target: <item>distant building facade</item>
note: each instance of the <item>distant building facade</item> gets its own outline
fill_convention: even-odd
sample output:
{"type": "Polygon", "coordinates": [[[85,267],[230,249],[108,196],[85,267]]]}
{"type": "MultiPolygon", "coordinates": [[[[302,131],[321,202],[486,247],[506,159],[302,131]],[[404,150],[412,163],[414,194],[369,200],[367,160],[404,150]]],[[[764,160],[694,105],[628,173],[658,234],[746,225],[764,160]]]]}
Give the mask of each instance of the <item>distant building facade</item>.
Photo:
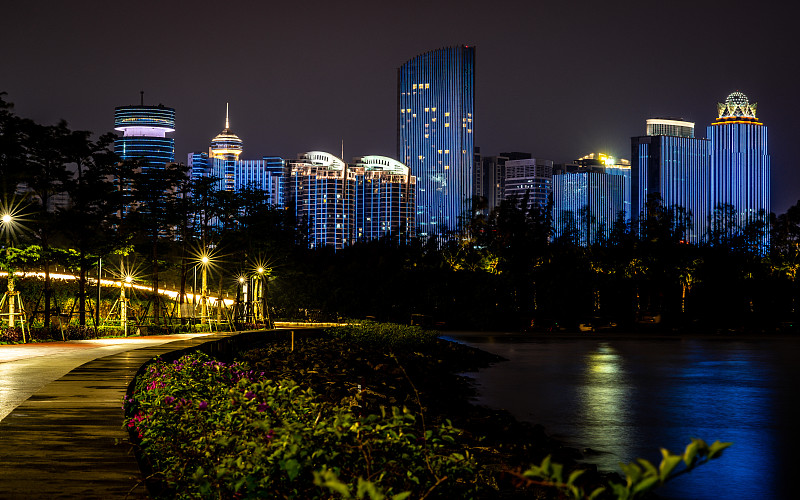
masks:
{"type": "Polygon", "coordinates": [[[416,205],[417,234],[423,238],[438,234],[443,230],[456,231],[460,229],[460,218],[469,199],[474,194],[474,129],[475,47],[458,46],[438,49],[416,56],[398,68],[397,113],[398,159],[410,168],[417,180],[416,205]]]}
{"type": "Polygon", "coordinates": [[[659,195],[663,207],[676,206],[684,208],[691,217],[691,223],[686,229],[685,240],[690,243],[699,244],[707,237],[711,203],[710,140],[694,137],[694,124],[690,122],[671,120],[652,119],[647,121],[647,136],[632,137],[631,155],[632,159],[632,172],[633,214],[641,221],[646,217],[647,202],[649,197],[659,195]],[[665,122],[671,122],[663,126],[653,126],[653,122],[665,122]]]}
{"type": "Polygon", "coordinates": [[[624,159],[618,160],[608,155],[592,153],[577,160],[573,164],[557,165],[553,169],[552,186],[553,210],[552,214],[554,238],[559,238],[567,232],[571,233],[577,242],[582,245],[591,245],[600,239],[609,237],[614,226],[620,219],[627,222],[629,216],[630,184],[630,162],[624,159]]]}
{"type": "Polygon", "coordinates": [[[353,198],[355,209],[354,219],[355,229],[355,237],[360,240],[368,240],[388,237],[400,243],[407,243],[415,233],[415,200],[416,178],[410,174],[410,169],[399,161],[383,156],[372,155],[354,158],[352,167],[356,176],[355,192],[353,198]]]}
{"type": "MultiPolygon", "coordinates": [[[[695,138],[693,123],[673,120],[647,121],[648,136],[632,137],[634,212],[641,218],[646,216],[646,202],[651,195],[659,195],[664,206],[681,206],[691,215],[691,222],[686,232],[686,241],[697,244],[706,241],[720,222],[729,230],[742,230],[749,222],[756,222],[766,229],[770,207],[770,159],[767,146],[767,127],[756,118],[756,106],[742,92],[733,92],[718,107],[718,117],[707,129],[707,139],[695,138]],[[715,222],[718,207],[734,207],[723,214],[726,220],[715,222]]],[[[765,252],[769,242],[769,233],[765,229],[759,250],[765,252]]]]}
{"type": "Polygon", "coordinates": [[[416,180],[405,165],[388,157],[378,156],[360,156],[350,165],[334,155],[319,151],[299,154],[296,159],[288,162],[287,169],[288,173],[286,201],[288,209],[294,212],[301,227],[307,228],[307,236],[310,247],[330,246],[340,249],[357,241],[388,237],[406,243],[414,234],[414,191],[416,180]]]}
{"type": "Polygon", "coordinates": [[[527,199],[527,204],[524,208],[529,211],[534,208],[544,209],[547,207],[552,190],[553,166],[553,160],[529,159],[506,160],[504,168],[503,193],[503,199],[515,198],[521,203],[527,199]]]}
{"type": "MultiPolygon", "coordinates": [[[[758,222],[766,225],[770,211],[770,157],[768,151],[767,127],[756,118],[757,103],[749,103],[747,96],[740,92],[732,92],[724,103],[718,103],[718,118],[707,129],[711,150],[711,211],[722,205],[732,205],[735,211],[735,221],[731,221],[737,229],[742,230],[748,222],[758,222]]],[[[769,232],[765,230],[761,245],[761,251],[765,252],[769,242],[769,232]]]]}
{"type": "Polygon", "coordinates": [[[355,190],[356,179],[354,171],[348,170],[345,161],[331,154],[319,151],[311,151],[300,155],[288,163],[288,208],[295,213],[299,224],[307,230],[307,236],[310,247],[331,246],[340,249],[349,244],[355,239],[353,231],[354,207],[351,198],[355,190]]]}
{"type": "Polygon", "coordinates": [[[175,110],[162,105],[154,106],[146,106],[142,103],[138,105],[115,107],[114,124],[115,130],[124,133],[114,141],[114,151],[123,160],[138,160],[142,162],[144,169],[155,168],[164,168],[167,163],[175,162],[175,151],[174,138],[166,136],[175,131],[175,110]]]}

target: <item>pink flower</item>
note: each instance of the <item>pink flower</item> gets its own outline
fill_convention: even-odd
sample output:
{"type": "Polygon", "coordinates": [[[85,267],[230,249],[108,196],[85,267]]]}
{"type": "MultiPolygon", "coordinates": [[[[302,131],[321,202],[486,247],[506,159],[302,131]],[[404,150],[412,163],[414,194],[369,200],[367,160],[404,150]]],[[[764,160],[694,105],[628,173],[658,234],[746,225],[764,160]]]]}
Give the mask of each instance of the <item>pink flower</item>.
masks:
{"type": "Polygon", "coordinates": [[[201,401],[198,405],[198,409],[201,410],[206,410],[208,407],[208,403],[205,401],[201,401]]]}
{"type": "Polygon", "coordinates": [[[255,399],[255,394],[253,391],[249,391],[245,394],[245,398],[249,400],[252,400],[254,397],[255,399]]]}

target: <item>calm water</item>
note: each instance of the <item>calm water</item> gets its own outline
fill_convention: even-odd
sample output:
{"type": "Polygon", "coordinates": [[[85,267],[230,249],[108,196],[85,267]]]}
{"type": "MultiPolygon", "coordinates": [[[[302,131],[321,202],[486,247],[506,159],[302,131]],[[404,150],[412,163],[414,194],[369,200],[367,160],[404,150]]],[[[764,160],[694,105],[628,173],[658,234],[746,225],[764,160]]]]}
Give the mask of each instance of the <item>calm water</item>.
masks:
{"type": "Polygon", "coordinates": [[[509,410],[519,419],[542,424],[550,434],[577,448],[590,448],[601,453],[586,457],[586,461],[596,463],[602,470],[619,471],[618,463],[642,457],[657,463],[661,458],[659,446],[681,453],[691,437],[700,437],[710,443],[716,440],[734,442],[722,457],[676,480],[658,492],[669,499],[769,499],[794,498],[788,493],[790,482],[798,483],[798,474],[793,470],[800,447],[800,411],[796,399],[800,370],[800,339],[745,340],[684,338],[654,339],[588,337],[548,339],[517,334],[457,333],[448,336],[509,359],[473,375],[479,385],[480,403],[509,410]]]}

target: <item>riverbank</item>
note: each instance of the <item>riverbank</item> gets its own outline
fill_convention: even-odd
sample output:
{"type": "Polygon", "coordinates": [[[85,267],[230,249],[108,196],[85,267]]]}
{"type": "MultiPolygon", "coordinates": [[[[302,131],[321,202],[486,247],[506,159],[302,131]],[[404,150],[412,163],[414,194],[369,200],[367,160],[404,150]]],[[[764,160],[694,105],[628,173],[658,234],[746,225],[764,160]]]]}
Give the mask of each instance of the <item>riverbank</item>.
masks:
{"type": "MultiPolygon", "coordinates": [[[[138,402],[129,408],[129,415],[140,415],[129,422],[143,437],[145,468],[157,464],[158,459],[148,458],[148,447],[158,440],[161,453],[182,456],[184,470],[195,470],[203,459],[188,459],[184,442],[194,439],[208,444],[208,437],[182,435],[213,422],[212,412],[221,418],[251,401],[258,401],[247,418],[259,419],[272,417],[258,413],[271,405],[259,391],[264,389],[261,380],[280,385],[290,379],[302,390],[310,389],[323,421],[329,411],[347,410],[355,418],[367,422],[375,416],[385,415],[393,407],[411,415],[416,436],[427,436],[429,432],[452,427],[460,430],[451,444],[445,446],[444,452],[468,458],[470,472],[456,483],[449,483],[451,488],[471,481],[480,498],[515,498],[532,494],[517,489],[512,471],[519,471],[551,454],[554,461],[574,466],[581,453],[548,436],[543,427],[515,420],[508,412],[473,404],[476,394],[473,381],[462,374],[502,362],[502,358],[479,349],[441,339],[434,339],[414,346],[358,339],[347,339],[326,337],[298,339],[294,342],[271,342],[254,349],[239,352],[222,361],[229,363],[236,359],[244,361],[253,380],[239,381],[236,389],[224,389],[219,399],[210,394],[194,394],[185,390],[189,386],[205,384],[180,383],[173,387],[171,380],[184,375],[175,373],[163,378],[166,368],[159,368],[160,378],[139,384],[138,402]],[[224,395],[242,391],[244,398],[224,395]],[[158,432],[148,434],[153,426],[161,428],[158,432]],[[254,383],[253,389],[238,386],[254,383]],[[191,403],[202,399],[203,405],[191,403]]],[[[273,418],[264,446],[272,446],[280,433],[273,418]]],[[[584,476],[587,487],[599,483],[603,477],[591,472],[584,476]]],[[[354,476],[383,477],[362,469],[348,470],[354,476]]],[[[444,483],[432,497],[446,498],[447,487],[444,483]]],[[[204,474],[214,476],[207,468],[215,466],[210,462],[200,467],[204,474]]],[[[312,471],[301,468],[301,476],[309,480],[312,471]]],[[[156,490],[168,491],[171,486],[167,484],[156,485],[156,490]]],[[[335,449],[346,450],[351,446],[340,442],[335,449]]],[[[188,370],[187,363],[180,361],[180,370],[188,370]]],[[[214,482],[213,488],[223,489],[227,487],[214,482]]],[[[313,453],[325,453],[325,445],[313,453]]],[[[315,445],[305,444],[310,454],[315,445]]],[[[261,446],[257,437],[255,443],[246,446],[261,446]]],[[[546,499],[548,492],[537,493],[546,499]]],[[[320,442],[310,436],[309,442],[320,442]]],[[[423,486],[423,492],[434,485],[423,486]]],[[[383,480],[391,485],[391,477],[383,480]]]]}

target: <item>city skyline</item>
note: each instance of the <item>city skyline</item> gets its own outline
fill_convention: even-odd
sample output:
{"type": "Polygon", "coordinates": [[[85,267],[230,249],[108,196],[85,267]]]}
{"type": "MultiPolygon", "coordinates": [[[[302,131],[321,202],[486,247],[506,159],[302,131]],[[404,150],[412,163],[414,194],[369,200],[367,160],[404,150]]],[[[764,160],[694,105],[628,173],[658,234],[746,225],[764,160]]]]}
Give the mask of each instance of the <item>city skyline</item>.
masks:
{"type": "Polygon", "coordinates": [[[211,1],[162,5],[154,17],[147,1],[137,7],[82,1],[82,10],[55,2],[7,5],[6,18],[16,20],[1,34],[5,68],[0,83],[19,115],[49,124],[65,118],[71,127],[99,133],[111,131],[113,107],[139,103],[139,91],[144,90],[145,103],[176,108],[176,159],[183,160],[188,152],[206,150],[210,138],[219,133],[222,105],[230,101],[230,126],[244,140],[244,159],[276,154],[291,158],[301,151],[322,150],[338,153],[344,140],[345,158],[365,154],[396,155],[396,69],[415,55],[446,46],[465,44],[477,46],[475,144],[486,155],[507,151],[530,151],[535,157],[567,162],[596,150],[627,158],[631,137],[643,135],[647,118],[672,117],[692,121],[701,132],[716,119],[716,104],[737,89],[759,104],[759,116],[770,128],[773,181],[772,210],[780,214],[800,198],[800,178],[792,173],[791,148],[797,104],[794,98],[788,18],[776,7],[737,2],[657,6],[623,2],[610,6],[586,5],[542,6],[500,1],[487,6],[474,2],[412,3],[400,13],[361,1],[338,6],[312,2],[304,7],[240,5],[236,26],[224,30],[196,29],[218,14],[211,1]],[[756,37],[721,33],[719,28],[734,23],[746,23],[756,37]],[[334,33],[318,29],[321,24],[345,27],[334,33]],[[123,23],[137,27],[129,33],[118,29],[123,23]]]}

